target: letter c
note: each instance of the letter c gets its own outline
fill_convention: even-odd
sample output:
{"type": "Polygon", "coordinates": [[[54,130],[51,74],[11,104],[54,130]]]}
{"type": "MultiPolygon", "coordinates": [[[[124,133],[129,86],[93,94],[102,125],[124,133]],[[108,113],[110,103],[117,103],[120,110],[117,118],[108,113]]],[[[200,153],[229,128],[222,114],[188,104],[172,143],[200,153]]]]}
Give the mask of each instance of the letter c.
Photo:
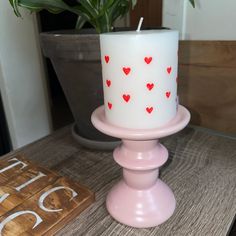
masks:
{"type": "Polygon", "coordinates": [[[33,211],[28,210],[24,211],[21,211],[13,213],[15,214],[10,215],[3,220],[0,224],[0,235],[2,235],[2,231],[4,227],[7,223],[11,221],[15,218],[21,215],[26,214],[30,214],[34,215],[36,219],[36,223],[34,225],[32,229],[34,229],[36,227],[43,221],[41,217],[36,213],[33,211]]]}

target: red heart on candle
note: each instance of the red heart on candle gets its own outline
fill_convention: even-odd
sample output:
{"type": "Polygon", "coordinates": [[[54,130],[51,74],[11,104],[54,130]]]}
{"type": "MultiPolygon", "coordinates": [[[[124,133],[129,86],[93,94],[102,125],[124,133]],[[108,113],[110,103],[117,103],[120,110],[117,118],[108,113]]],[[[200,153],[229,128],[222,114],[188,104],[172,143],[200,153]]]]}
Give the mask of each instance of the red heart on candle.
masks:
{"type": "Polygon", "coordinates": [[[110,58],[108,57],[110,56],[105,56],[105,60],[107,64],[108,63],[110,58]]]}
{"type": "Polygon", "coordinates": [[[154,84],[152,82],[151,84],[149,83],[146,85],[149,90],[152,90],[154,86],[154,84]]]}
{"type": "Polygon", "coordinates": [[[169,91],[167,92],[166,93],[166,97],[169,98],[171,94],[171,92],[169,91]]]}
{"type": "Polygon", "coordinates": [[[106,80],[106,83],[109,88],[111,84],[111,81],[110,80],[106,80]]]}
{"type": "Polygon", "coordinates": [[[167,67],[167,71],[169,75],[170,74],[172,70],[172,67],[167,67]]]}
{"type": "Polygon", "coordinates": [[[125,95],[124,93],[123,98],[127,103],[130,99],[130,95],[126,94],[125,95]]]}
{"type": "Polygon", "coordinates": [[[147,107],[146,110],[149,114],[153,111],[153,107],[147,107]]]}
{"type": "Polygon", "coordinates": [[[130,67],[123,67],[123,72],[127,75],[130,73],[131,69],[130,67]]]}
{"type": "Polygon", "coordinates": [[[147,64],[150,64],[152,60],[152,57],[145,57],[144,60],[147,64]]]}
{"type": "Polygon", "coordinates": [[[112,107],[112,103],[108,102],[108,107],[111,111],[112,107]]]}

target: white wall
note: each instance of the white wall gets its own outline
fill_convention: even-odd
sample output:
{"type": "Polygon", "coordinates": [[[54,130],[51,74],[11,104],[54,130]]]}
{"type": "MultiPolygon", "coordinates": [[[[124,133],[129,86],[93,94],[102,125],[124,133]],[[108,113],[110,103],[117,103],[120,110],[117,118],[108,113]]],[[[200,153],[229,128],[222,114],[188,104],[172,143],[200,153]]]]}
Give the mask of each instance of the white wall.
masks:
{"type": "Polygon", "coordinates": [[[163,26],[167,26],[171,28],[179,30],[182,39],[199,40],[236,40],[236,32],[235,28],[236,22],[236,0],[196,0],[196,7],[194,10],[188,0],[163,0],[163,26]]]}
{"type": "Polygon", "coordinates": [[[163,10],[162,25],[165,27],[169,27],[169,28],[178,30],[180,34],[180,38],[182,38],[182,34],[184,22],[184,14],[185,4],[185,0],[163,0],[163,10]]]}
{"type": "Polygon", "coordinates": [[[46,86],[38,41],[38,37],[35,16],[22,11],[23,19],[17,18],[14,14],[8,1],[9,0],[0,1],[0,90],[3,101],[12,144],[14,149],[23,146],[36,140],[50,133],[50,120],[46,86]]]}

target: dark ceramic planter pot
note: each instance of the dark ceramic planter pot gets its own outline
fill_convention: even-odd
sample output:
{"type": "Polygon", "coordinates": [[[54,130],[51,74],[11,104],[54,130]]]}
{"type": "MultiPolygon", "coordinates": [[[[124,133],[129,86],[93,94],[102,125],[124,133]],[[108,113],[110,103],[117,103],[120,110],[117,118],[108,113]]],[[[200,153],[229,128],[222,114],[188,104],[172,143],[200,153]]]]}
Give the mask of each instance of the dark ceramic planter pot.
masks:
{"type": "Polygon", "coordinates": [[[101,149],[113,149],[118,144],[118,140],[101,133],[94,128],[90,120],[92,112],[103,103],[102,77],[101,70],[100,56],[99,35],[90,30],[85,30],[78,33],[75,31],[62,31],[45,33],[41,33],[40,37],[43,53],[46,57],[50,58],[58,78],[66,97],[75,120],[75,125],[73,126],[72,133],[75,138],[83,145],[90,148],[101,149]]]}

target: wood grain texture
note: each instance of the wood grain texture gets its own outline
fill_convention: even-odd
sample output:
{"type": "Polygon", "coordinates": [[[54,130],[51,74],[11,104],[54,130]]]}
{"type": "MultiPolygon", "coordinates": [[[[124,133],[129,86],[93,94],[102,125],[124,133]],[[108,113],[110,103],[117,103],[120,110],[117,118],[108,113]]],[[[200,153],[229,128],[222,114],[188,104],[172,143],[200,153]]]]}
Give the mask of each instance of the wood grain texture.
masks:
{"type": "Polygon", "coordinates": [[[23,203],[12,210],[8,212],[0,218],[0,222],[16,212],[28,210],[32,211],[38,214],[39,217],[41,217],[42,221],[38,226],[33,229],[31,229],[36,221],[34,214],[26,214],[16,218],[7,223],[3,230],[3,235],[9,236],[10,235],[20,235],[24,234],[31,235],[42,235],[47,236],[54,235],[59,229],[76,216],[93,202],[93,193],[89,191],[86,187],[84,187],[79,184],[65,178],[59,178],[56,182],[48,186],[39,192],[23,203]],[[62,189],[53,192],[45,198],[44,202],[44,206],[48,209],[56,210],[61,208],[61,211],[55,212],[47,212],[39,207],[40,197],[46,192],[56,187],[62,187],[60,186],[72,188],[77,194],[73,199],[71,190],[66,189],[62,189]]]}
{"type": "Polygon", "coordinates": [[[0,204],[0,216],[2,216],[31,197],[35,194],[49,185],[55,182],[59,177],[58,175],[44,168],[34,166],[34,165],[30,164],[28,168],[23,172],[19,175],[11,177],[8,177],[8,181],[4,182],[5,183],[0,186],[0,196],[1,196],[6,193],[7,193],[11,194],[0,204]],[[26,186],[19,191],[18,191],[14,188],[16,188],[26,182],[38,175],[39,171],[40,172],[46,175],[42,176],[39,180],[32,183],[26,186]]]}
{"type": "Polygon", "coordinates": [[[19,175],[25,171],[30,168],[31,163],[29,162],[21,156],[19,156],[21,159],[25,164],[25,166],[21,166],[23,165],[19,163],[19,165],[12,166],[12,168],[5,168],[17,162],[15,159],[16,158],[17,160],[18,156],[16,156],[9,154],[10,155],[5,158],[3,158],[0,162],[0,183],[1,185],[5,183],[5,182],[9,180],[9,177],[15,178],[14,177],[19,175]]]}
{"type": "Polygon", "coordinates": [[[124,235],[147,236],[153,235],[167,236],[171,235],[180,236],[186,235],[199,236],[206,235],[225,236],[229,230],[233,221],[236,211],[236,140],[218,136],[202,131],[198,131],[192,128],[188,128],[177,134],[162,140],[162,143],[168,148],[170,156],[168,162],[161,170],[161,178],[173,189],[177,202],[177,207],[173,216],[165,223],[158,227],[147,229],[136,229],[120,224],[113,220],[106,210],[105,205],[105,199],[107,194],[110,189],[121,177],[121,168],[114,162],[111,152],[92,151],[81,147],[75,142],[70,133],[70,127],[67,127],[42,140],[16,151],[17,152],[23,153],[35,162],[58,172],[62,175],[67,176],[88,186],[96,193],[96,202],[88,208],[79,216],[75,218],[63,229],[56,235],[63,236],[68,235],[95,236],[100,235],[109,236],[124,235]]]}
{"type": "Polygon", "coordinates": [[[130,13],[130,26],[136,28],[138,25],[140,18],[140,17],[144,17],[143,26],[144,27],[160,27],[162,24],[162,0],[139,0],[137,3],[137,4],[134,9],[130,13]]]}
{"type": "Polygon", "coordinates": [[[53,235],[72,219],[76,216],[93,202],[94,202],[94,194],[86,187],[65,178],[61,178],[58,174],[47,169],[34,164],[22,157],[24,155],[11,153],[7,156],[3,157],[0,161],[0,178],[1,182],[0,187],[0,234],[5,236],[30,235],[53,235]],[[34,227],[35,223],[37,227],[34,227]]]}
{"type": "Polygon", "coordinates": [[[192,124],[198,125],[231,134],[236,134],[236,127],[235,123],[236,119],[236,41],[180,41],[179,56],[179,85],[178,90],[180,98],[180,103],[189,108],[191,112],[192,118],[191,120],[192,124]]]}

